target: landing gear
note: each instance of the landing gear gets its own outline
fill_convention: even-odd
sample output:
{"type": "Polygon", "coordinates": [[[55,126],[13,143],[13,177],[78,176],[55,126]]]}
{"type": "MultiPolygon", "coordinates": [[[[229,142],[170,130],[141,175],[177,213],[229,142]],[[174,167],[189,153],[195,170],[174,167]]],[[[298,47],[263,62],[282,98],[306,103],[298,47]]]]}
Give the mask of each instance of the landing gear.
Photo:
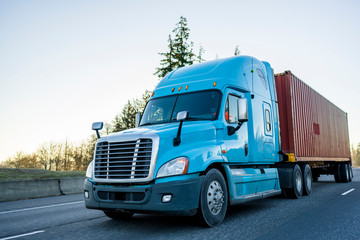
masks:
{"type": "Polygon", "coordinates": [[[211,169],[206,175],[201,189],[199,214],[204,224],[210,227],[216,226],[222,223],[226,213],[227,208],[228,198],[227,187],[223,175],[216,169],[211,169]]]}

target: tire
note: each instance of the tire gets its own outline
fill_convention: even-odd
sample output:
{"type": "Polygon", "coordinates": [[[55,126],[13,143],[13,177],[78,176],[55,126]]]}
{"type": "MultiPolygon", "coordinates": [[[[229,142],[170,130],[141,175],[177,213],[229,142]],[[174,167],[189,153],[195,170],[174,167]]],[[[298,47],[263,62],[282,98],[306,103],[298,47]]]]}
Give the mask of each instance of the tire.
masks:
{"type": "Polygon", "coordinates": [[[336,164],[334,168],[334,176],[335,182],[339,183],[340,181],[341,183],[340,172],[340,164],[336,164]]]}
{"type": "Polygon", "coordinates": [[[299,165],[296,164],[293,169],[293,187],[284,189],[285,193],[286,196],[290,198],[297,199],[301,198],[303,193],[303,179],[301,170],[299,166],[299,165]]]}
{"type": "Polygon", "coordinates": [[[348,167],[349,173],[349,182],[351,182],[353,178],[353,174],[352,167],[349,163],[348,167]]]}
{"type": "Polygon", "coordinates": [[[118,220],[127,219],[132,217],[134,213],[121,210],[103,210],[104,213],[107,217],[118,220]]]}
{"type": "Polygon", "coordinates": [[[226,214],[227,207],[228,201],[228,192],[225,180],[221,172],[216,169],[212,169],[207,172],[205,177],[201,189],[200,200],[200,204],[199,214],[202,221],[205,226],[212,227],[216,226],[222,223],[226,214]]]}
{"type": "Polygon", "coordinates": [[[341,164],[340,169],[340,181],[344,183],[350,182],[349,181],[349,169],[348,164],[343,164],[345,163],[341,164]]]}
{"type": "Polygon", "coordinates": [[[307,164],[305,164],[301,166],[301,169],[303,177],[303,195],[305,195],[307,196],[311,194],[312,190],[312,180],[313,178],[311,169],[309,165],[307,164]]]}

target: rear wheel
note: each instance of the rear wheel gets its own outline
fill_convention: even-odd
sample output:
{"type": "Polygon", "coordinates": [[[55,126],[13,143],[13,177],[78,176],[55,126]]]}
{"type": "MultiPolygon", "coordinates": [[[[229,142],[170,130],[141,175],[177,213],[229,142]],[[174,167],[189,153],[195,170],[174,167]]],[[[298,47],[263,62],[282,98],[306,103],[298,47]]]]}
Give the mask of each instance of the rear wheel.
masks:
{"type": "Polygon", "coordinates": [[[349,173],[349,182],[351,182],[353,177],[352,167],[349,163],[348,167],[349,173]]]}
{"type": "Polygon", "coordinates": [[[340,164],[336,164],[334,168],[334,174],[335,182],[341,182],[340,173],[340,164]]]}
{"type": "Polygon", "coordinates": [[[133,216],[134,213],[121,210],[105,210],[103,211],[106,216],[110,218],[119,220],[123,219],[127,219],[133,216]]]}
{"type": "Polygon", "coordinates": [[[306,195],[310,195],[312,191],[312,181],[313,177],[312,176],[312,172],[310,166],[307,164],[305,164],[301,166],[301,169],[303,177],[303,194],[306,195]]]}
{"type": "Polygon", "coordinates": [[[299,165],[296,164],[293,169],[293,187],[284,189],[286,196],[291,198],[298,199],[302,197],[303,191],[303,179],[301,170],[299,166],[299,165]]]}
{"type": "Polygon", "coordinates": [[[348,164],[341,164],[340,169],[340,181],[345,183],[349,182],[350,175],[349,172],[349,168],[348,164]]]}
{"type": "Polygon", "coordinates": [[[207,172],[202,185],[200,197],[200,208],[199,213],[202,220],[205,225],[211,227],[221,224],[225,216],[227,208],[228,199],[228,195],[227,188],[223,175],[216,169],[212,169],[207,172]]]}

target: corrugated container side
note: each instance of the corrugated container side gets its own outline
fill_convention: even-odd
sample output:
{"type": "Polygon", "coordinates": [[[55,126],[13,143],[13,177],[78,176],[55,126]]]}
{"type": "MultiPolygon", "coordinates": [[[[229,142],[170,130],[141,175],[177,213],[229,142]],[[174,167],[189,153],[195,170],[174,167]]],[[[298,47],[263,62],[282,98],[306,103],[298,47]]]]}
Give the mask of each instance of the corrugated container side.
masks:
{"type": "Polygon", "coordinates": [[[279,115],[280,121],[282,151],[287,154],[295,154],[296,161],[346,161],[350,159],[350,153],[348,127],[347,114],[292,74],[289,70],[284,73],[275,75],[276,88],[278,96],[279,115]]]}

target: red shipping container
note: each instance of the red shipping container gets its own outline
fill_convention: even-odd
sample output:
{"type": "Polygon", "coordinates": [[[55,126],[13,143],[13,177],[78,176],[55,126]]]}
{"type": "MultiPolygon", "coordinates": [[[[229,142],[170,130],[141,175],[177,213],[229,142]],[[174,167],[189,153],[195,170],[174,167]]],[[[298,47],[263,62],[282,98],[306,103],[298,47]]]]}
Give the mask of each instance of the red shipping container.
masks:
{"type": "Polygon", "coordinates": [[[275,79],[278,101],[280,124],[281,143],[282,151],[286,154],[294,154],[296,161],[347,161],[351,159],[349,140],[347,114],[303,82],[289,71],[285,71],[287,72],[275,75],[275,79]]]}

